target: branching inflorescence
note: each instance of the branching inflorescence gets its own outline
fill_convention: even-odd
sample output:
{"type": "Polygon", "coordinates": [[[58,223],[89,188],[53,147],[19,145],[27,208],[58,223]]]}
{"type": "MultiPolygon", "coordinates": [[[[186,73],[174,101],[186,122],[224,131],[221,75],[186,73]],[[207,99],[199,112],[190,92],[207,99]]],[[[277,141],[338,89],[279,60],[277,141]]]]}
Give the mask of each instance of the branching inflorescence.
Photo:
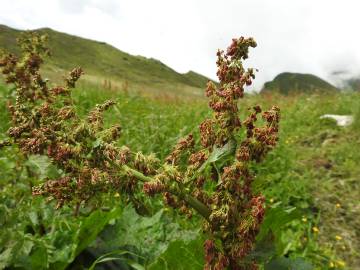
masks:
{"type": "Polygon", "coordinates": [[[124,203],[135,202],[136,194],[143,192],[149,196],[162,195],[165,204],[190,217],[196,212],[204,218],[203,229],[208,238],[204,244],[206,264],[203,269],[256,269],[256,262],[244,260],[254,246],[256,236],[264,216],[264,198],[259,194],[253,194],[251,187],[254,177],[250,169],[252,163],[261,161],[276,144],[277,140],[279,117],[279,109],[275,106],[268,111],[263,112],[259,106],[252,107],[249,117],[241,121],[239,117],[238,100],[244,96],[244,87],[251,84],[255,76],[253,69],[244,69],[242,63],[248,56],[248,49],[257,45],[252,38],[244,38],[234,39],[226,52],[218,50],[217,59],[219,85],[209,82],[206,89],[206,96],[210,99],[209,106],[213,112],[212,118],[206,119],[200,124],[200,142],[196,142],[191,134],[180,140],[166,159],[162,162],[153,155],[135,153],[125,146],[119,147],[115,143],[121,133],[121,127],[116,125],[109,128],[104,128],[103,113],[116,103],[108,101],[92,109],[86,118],[81,118],[76,114],[71,92],[83,72],[79,67],[71,71],[65,81],[65,86],[49,87],[47,81],[41,77],[39,70],[44,58],[49,52],[45,45],[46,37],[31,31],[19,39],[22,51],[21,57],[5,53],[0,56],[0,67],[6,82],[15,86],[16,92],[16,100],[8,105],[12,118],[12,126],[8,132],[10,139],[0,145],[17,144],[25,155],[36,154],[47,155],[56,166],[64,172],[60,179],[50,179],[40,186],[33,188],[33,195],[41,195],[57,200],[57,207],[67,204],[79,205],[94,200],[101,194],[120,192],[124,203]],[[256,122],[261,120],[262,126],[256,126],[256,122]]]}

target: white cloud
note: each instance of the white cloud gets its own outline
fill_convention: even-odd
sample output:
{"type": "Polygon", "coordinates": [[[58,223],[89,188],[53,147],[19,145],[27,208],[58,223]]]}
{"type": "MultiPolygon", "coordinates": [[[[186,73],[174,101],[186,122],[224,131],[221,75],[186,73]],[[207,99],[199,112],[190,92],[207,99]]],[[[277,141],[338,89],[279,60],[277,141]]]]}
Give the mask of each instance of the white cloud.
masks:
{"type": "Polygon", "coordinates": [[[264,81],[271,79],[280,72],[287,71],[313,73],[322,77],[332,79],[330,73],[337,70],[346,70],[351,74],[360,74],[360,36],[357,35],[359,22],[357,17],[360,4],[357,0],[320,0],[316,1],[306,0],[253,0],[249,1],[231,0],[216,1],[212,0],[184,0],[180,1],[156,0],[134,0],[130,1],[120,0],[53,0],[14,0],[2,2],[2,10],[0,14],[0,23],[19,28],[26,29],[41,27],[50,27],[60,31],[107,42],[126,52],[156,58],[180,72],[186,72],[191,69],[215,79],[215,55],[217,48],[226,48],[233,37],[242,35],[255,37],[259,46],[251,52],[248,65],[259,69],[255,87],[260,88],[264,81]]]}

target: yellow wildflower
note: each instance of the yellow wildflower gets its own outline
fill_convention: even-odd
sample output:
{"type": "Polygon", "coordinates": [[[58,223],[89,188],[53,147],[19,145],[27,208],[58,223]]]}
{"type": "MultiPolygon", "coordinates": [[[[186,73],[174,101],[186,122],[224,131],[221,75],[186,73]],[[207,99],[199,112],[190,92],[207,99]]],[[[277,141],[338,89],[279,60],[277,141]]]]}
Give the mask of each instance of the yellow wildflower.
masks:
{"type": "Polygon", "coordinates": [[[329,264],[330,269],[331,268],[334,268],[335,266],[335,264],[331,261],[329,264]]]}
{"type": "Polygon", "coordinates": [[[318,233],[319,231],[319,230],[315,225],[312,229],[314,233],[318,233]]]}
{"type": "Polygon", "coordinates": [[[274,199],[272,197],[269,201],[271,202],[269,203],[273,203],[274,201],[274,199]]]}
{"type": "Polygon", "coordinates": [[[120,197],[120,194],[118,192],[114,194],[115,199],[116,198],[120,197]]]}
{"type": "Polygon", "coordinates": [[[336,208],[340,208],[341,207],[340,203],[337,203],[336,206],[336,208]]]}
{"type": "Polygon", "coordinates": [[[338,235],[337,236],[336,234],[335,239],[339,241],[340,240],[342,240],[342,237],[338,235]]]}
{"type": "Polygon", "coordinates": [[[337,260],[336,262],[337,266],[341,267],[345,267],[346,263],[342,260],[337,260]]]}
{"type": "Polygon", "coordinates": [[[303,222],[307,222],[307,218],[304,216],[303,215],[302,220],[303,222]]]}

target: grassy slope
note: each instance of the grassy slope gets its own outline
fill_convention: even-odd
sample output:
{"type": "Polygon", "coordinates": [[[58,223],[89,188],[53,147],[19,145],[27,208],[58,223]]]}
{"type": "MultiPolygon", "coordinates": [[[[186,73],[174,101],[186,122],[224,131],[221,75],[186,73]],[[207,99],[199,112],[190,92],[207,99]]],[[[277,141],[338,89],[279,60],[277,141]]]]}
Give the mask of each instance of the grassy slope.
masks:
{"type": "Polygon", "coordinates": [[[314,75],[310,74],[293,73],[285,72],[278,75],[271,81],[265,83],[262,92],[278,91],[279,93],[287,95],[296,92],[325,92],[334,91],[338,89],[332,85],[324,80],[314,75]]]}
{"type": "Polygon", "coordinates": [[[308,95],[289,97],[288,98],[276,96],[259,102],[270,104],[276,102],[282,109],[280,146],[272,153],[260,170],[258,185],[275,203],[280,202],[286,205],[294,205],[303,210],[303,217],[298,224],[293,225],[294,234],[289,238],[289,251],[295,250],[300,246],[306,247],[303,251],[303,256],[319,262],[321,269],[332,268],[342,269],[344,261],[347,269],[355,269],[360,263],[359,251],[360,246],[358,229],[360,225],[358,217],[360,213],[360,206],[359,202],[360,192],[359,177],[360,171],[357,165],[360,161],[360,154],[358,150],[360,145],[359,135],[360,129],[360,111],[358,107],[360,96],[357,92],[350,94],[318,95],[308,95]],[[320,116],[327,113],[355,115],[356,121],[352,126],[343,128],[337,127],[335,123],[329,120],[319,120],[320,116]]]}
{"type": "MultiPolygon", "coordinates": [[[[121,51],[105,43],[82,38],[45,28],[39,30],[49,35],[49,46],[52,52],[52,56],[45,67],[47,75],[53,79],[57,79],[58,77],[74,67],[79,66],[83,67],[86,72],[88,81],[95,82],[102,84],[106,80],[112,80],[112,85],[121,87],[124,83],[136,86],[148,90],[160,89],[170,91],[184,92],[199,94],[199,88],[204,88],[208,78],[194,72],[189,72],[185,74],[178,73],[161,62],[155,59],[138,56],[134,56],[121,51]]],[[[0,46],[7,50],[17,52],[16,42],[16,38],[21,31],[10,28],[6,26],[0,25],[0,46]]]]}
{"type": "Polygon", "coordinates": [[[195,86],[200,88],[204,88],[204,85],[206,85],[208,81],[208,78],[205,77],[200,74],[197,73],[192,71],[190,71],[186,73],[185,72],[184,77],[188,78],[186,79],[191,82],[191,84],[195,86]]]}

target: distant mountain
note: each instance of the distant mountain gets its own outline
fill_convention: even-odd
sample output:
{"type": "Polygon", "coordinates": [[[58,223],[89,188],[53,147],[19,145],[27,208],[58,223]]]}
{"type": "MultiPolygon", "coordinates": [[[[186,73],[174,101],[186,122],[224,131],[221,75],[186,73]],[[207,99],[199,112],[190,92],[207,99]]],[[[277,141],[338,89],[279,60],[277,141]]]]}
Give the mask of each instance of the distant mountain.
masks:
{"type": "MultiPolygon", "coordinates": [[[[44,68],[46,75],[55,80],[62,77],[68,71],[75,67],[80,66],[84,69],[87,76],[84,77],[89,81],[101,83],[105,80],[111,80],[112,85],[120,85],[125,84],[131,86],[152,91],[178,92],[202,94],[199,88],[205,89],[208,78],[192,71],[182,74],[175,71],[161,62],[155,59],[131,55],[120,50],[106,43],[87,39],[55,31],[49,28],[43,28],[36,31],[48,34],[49,38],[49,45],[52,55],[46,62],[44,68]]],[[[11,28],[4,25],[0,25],[0,47],[12,52],[19,53],[19,50],[16,44],[16,39],[22,31],[11,28]]]]}
{"type": "Polygon", "coordinates": [[[292,93],[300,93],[307,92],[305,93],[314,92],[321,92],[334,91],[338,90],[337,88],[324,80],[314,75],[310,74],[306,74],[285,72],[278,75],[271,81],[265,83],[261,92],[264,93],[274,91],[281,93],[286,95],[292,93]]]}
{"type": "Polygon", "coordinates": [[[345,89],[348,88],[349,88],[354,91],[360,91],[360,77],[355,77],[353,78],[352,78],[345,80],[345,89]]]}

